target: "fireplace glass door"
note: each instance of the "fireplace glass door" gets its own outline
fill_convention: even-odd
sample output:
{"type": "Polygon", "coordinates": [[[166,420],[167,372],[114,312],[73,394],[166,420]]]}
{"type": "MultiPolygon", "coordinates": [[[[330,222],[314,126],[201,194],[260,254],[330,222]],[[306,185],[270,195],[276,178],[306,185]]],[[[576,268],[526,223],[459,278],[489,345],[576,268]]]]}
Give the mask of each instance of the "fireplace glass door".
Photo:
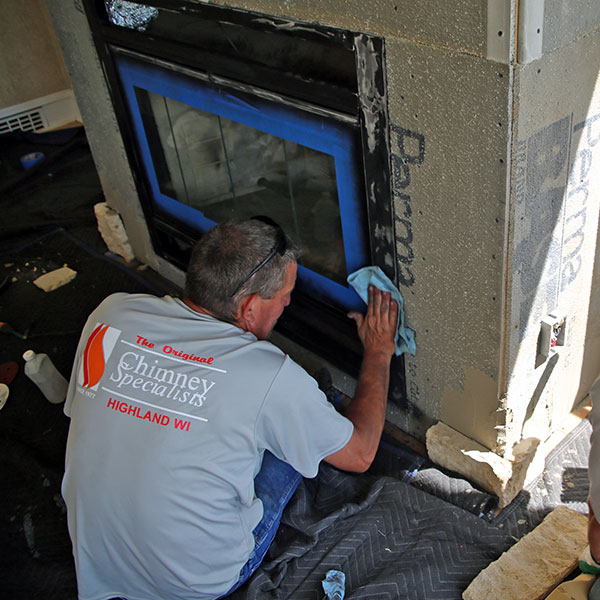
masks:
{"type": "Polygon", "coordinates": [[[174,68],[119,55],[116,63],[150,189],[155,210],[184,222],[200,234],[224,219],[268,215],[279,223],[300,249],[298,286],[305,292],[343,310],[360,308],[363,304],[345,280],[351,272],[369,263],[364,203],[359,192],[361,183],[356,169],[357,131],[346,123],[315,112],[242,91],[174,68]]]}

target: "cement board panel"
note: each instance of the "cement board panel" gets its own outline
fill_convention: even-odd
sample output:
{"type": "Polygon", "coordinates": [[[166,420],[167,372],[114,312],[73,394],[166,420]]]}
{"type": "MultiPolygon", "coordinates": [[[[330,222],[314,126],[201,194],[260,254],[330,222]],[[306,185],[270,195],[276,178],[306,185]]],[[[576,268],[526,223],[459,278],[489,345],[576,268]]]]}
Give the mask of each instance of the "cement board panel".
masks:
{"type": "Polygon", "coordinates": [[[562,0],[545,0],[544,5],[543,45],[543,52],[547,53],[568,43],[576,38],[600,28],[600,3],[596,0],[570,0],[566,2],[562,0]]]}
{"type": "Polygon", "coordinates": [[[487,4],[481,0],[458,0],[450,2],[446,0],[423,0],[416,2],[409,0],[371,0],[366,7],[364,0],[306,0],[302,2],[292,2],[288,0],[238,0],[233,2],[217,2],[223,5],[236,7],[254,11],[342,28],[385,36],[403,37],[425,43],[458,49],[484,56],[486,51],[488,31],[487,26],[487,4]]]}
{"type": "Polygon", "coordinates": [[[507,443],[517,442],[521,435],[544,438],[581,398],[580,380],[583,354],[599,350],[585,343],[587,324],[600,316],[591,312],[590,295],[600,200],[600,93],[598,74],[600,67],[600,33],[582,38],[525,66],[517,67],[514,146],[513,150],[511,212],[512,233],[509,241],[510,337],[507,371],[509,375],[507,404],[509,410],[507,443]],[[544,360],[537,354],[541,319],[554,310],[567,314],[567,343],[549,360],[544,360]]]}
{"type": "Polygon", "coordinates": [[[422,411],[422,415],[414,410],[401,417],[393,416],[399,426],[419,436],[432,421],[439,419],[490,448],[496,442],[498,370],[501,350],[502,289],[506,199],[506,173],[509,127],[509,68],[480,58],[387,38],[388,102],[392,127],[391,144],[396,214],[397,255],[400,288],[405,298],[409,326],[416,330],[417,355],[407,358],[407,383],[410,402],[422,411]]]}

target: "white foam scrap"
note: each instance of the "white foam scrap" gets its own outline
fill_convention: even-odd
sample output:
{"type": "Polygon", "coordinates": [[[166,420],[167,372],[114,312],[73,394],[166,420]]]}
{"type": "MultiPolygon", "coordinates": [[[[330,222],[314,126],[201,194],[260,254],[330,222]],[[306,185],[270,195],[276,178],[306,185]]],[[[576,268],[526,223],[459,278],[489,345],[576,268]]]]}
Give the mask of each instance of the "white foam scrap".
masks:
{"type": "Polygon", "coordinates": [[[67,267],[61,267],[42,275],[33,281],[35,285],[46,292],[54,290],[68,283],[76,277],[77,272],[67,267]]]}
{"type": "Polygon", "coordinates": [[[94,204],[94,209],[97,220],[99,232],[110,251],[120,256],[128,262],[133,261],[135,257],[120,216],[118,212],[108,206],[106,202],[94,204]]]}

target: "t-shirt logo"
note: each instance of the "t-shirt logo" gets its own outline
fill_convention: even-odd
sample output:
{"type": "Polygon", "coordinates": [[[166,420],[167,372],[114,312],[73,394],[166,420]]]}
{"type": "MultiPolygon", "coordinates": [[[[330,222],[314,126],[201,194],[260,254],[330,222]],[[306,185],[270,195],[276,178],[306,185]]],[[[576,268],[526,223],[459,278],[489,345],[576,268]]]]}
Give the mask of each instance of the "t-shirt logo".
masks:
{"type": "Polygon", "coordinates": [[[97,390],[99,382],[105,370],[107,362],[122,331],[103,323],[98,323],[89,337],[87,341],[78,375],[78,384],[81,386],[91,390],[97,390]]]}

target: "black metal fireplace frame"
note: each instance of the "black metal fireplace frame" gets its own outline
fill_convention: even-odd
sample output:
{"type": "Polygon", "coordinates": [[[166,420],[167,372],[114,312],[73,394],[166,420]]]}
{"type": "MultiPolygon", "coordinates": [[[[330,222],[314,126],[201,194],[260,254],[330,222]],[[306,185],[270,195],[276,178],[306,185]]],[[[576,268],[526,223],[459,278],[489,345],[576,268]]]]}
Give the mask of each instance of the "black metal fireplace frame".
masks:
{"type": "MultiPolygon", "coordinates": [[[[360,134],[362,153],[360,171],[363,179],[371,264],[381,267],[391,280],[396,281],[396,270],[387,106],[385,78],[385,47],[383,38],[371,35],[190,0],[147,0],[140,4],[155,7],[176,17],[189,17],[207,22],[232,24],[265,34],[316,43],[335,54],[337,60],[351,60],[355,72],[341,81],[331,81],[296,73],[225,52],[215,52],[201,43],[193,44],[168,36],[118,27],[110,23],[102,0],[81,0],[104,72],[155,252],[172,263],[184,269],[187,263],[182,248],[193,245],[197,232],[153,209],[149,200],[149,190],[129,119],[128,110],[122,95],[113,57],[117,49],[139,53],[189,69],[207,72],[207,64],[212,75],[239,82],[243,86],[264,90],[284,101],[293,98],[294,102],[311,104],[320,112],[346,115],[360,134]]],[[[353,324],[340,309],[318,303],[308,295],[297,290],[290,306],[279,321],[278,330],[352,375],[357,376],[362,350],[353,324]]],[[[395,358],[392,370],[394,398],[405,397],[404,370],[403,359],[395,358]]]]}

